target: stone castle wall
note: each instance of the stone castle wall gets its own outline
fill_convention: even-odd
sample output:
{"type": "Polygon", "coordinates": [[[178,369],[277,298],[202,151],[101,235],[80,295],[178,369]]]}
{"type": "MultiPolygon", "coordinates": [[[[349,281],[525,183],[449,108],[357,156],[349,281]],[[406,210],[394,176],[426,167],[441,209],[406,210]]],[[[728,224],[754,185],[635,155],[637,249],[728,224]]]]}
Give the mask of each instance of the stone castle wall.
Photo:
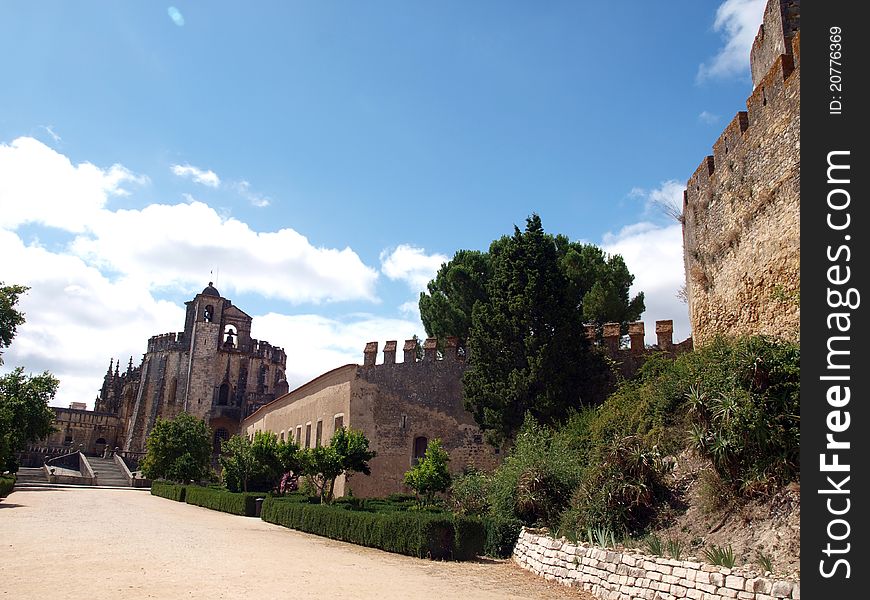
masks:
{"type": "Polygon", "coordinates": [[[799,337],[800,243],[799,207],[800,199],[800,57],[799,4],[798,0],[769,0],[765,13],[765,21],[756,38],[751,60],[755,89],[747,101],[747,110],[737,114],[714,144],[712,156],[707,156],[689,180],[683,202],[683,233],[686,285],[694,343],[703,344],[716,335],[763,334],[794,340],[799,337]]]}

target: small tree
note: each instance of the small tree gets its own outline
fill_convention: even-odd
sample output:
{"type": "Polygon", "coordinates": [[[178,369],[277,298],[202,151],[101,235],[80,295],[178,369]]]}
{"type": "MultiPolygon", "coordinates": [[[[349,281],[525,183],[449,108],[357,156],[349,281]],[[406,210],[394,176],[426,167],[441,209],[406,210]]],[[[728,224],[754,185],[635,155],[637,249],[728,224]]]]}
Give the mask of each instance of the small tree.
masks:
{"type": "Polygon", "coordinates": [[[262,469],[253,449],[251,441],[245,436],[233,435],[229,439],[222,441],[221,448],[222,453],[219,459],[222,483],[228,489],[235,492],[240,491],[247,492],[249,483],[262,469]]]}
{"type": "Polygon", "coordinates": [[[269,490],[277,488],[284,475],[290,472],[298,473],[299,467],[297,454],[299,446],[293,442],[281,442],[273,432],[261,431],[254,434],[253,442],[244,436],[235,435],[222,443],[222,454],[219,460],[222,470],[222,482],[231,491],[247,491],[251,488],[258,490],[269,490]]]}
{"type": "Polygon", "coordinates": [[[369,442],[362,432],[357,430],[341,427],[335,431],[329,446],[319,446],[312,449],[306,449],[299,452],[299,461],[302,473],[306,475],[317,490],[322,503],[330,503],[333,498],[335,481],[342,473],[348,476],[354,472],[360,472],[366,475],[371,473],[368,462],[377,454],[369,449],[369,442]]]}
{"type": "Polygon", "coordinates": [[[55,395],[59,382],[47,371],[37,376],[26,376],[22,368],[18,368],[0,378],[0,473],[7,471],[15,473],[18,469],[16,453],[25,449],[27,444],[48,436],[54,429],[55,413],[49,408],[48,403],[55,395]]]}
{"type": "Polygon", "coordinates": [[[204,421],[182,411],[174,420],[158,419],[146,441],[146,454],[141,466],[143,474],[150,479],[157,479],[161,478],[179,482],[202,479],[208,474],[211,454],[211,437],[209,429],[204,421]]]}
{"type": "MultiPolygon", "coordinates": [[[[24,449],[27,444],[49,435],[54,429],[55,415],[48,405],[55,394],[59,384],[58,380],[47,371],[37,376],[25,376],[23,368],[18,368],[0,378],[0,472],[17,472],[18,468],[16,454],[24,449]]],[[[17,285],[6,285],[0,281],[0,365],[3,365],[2,350],[10,345],[16,334],[17,326],[25,323],[24,314],[15,308],[19,297],[27,291],[28,287],[17,285]]]]}
{"type": "Polygon", "coordinates": [[[415,491],[418,496],[423,495],[423,505],[432,505],[435,493],[444,492],[450,487],[451,478],[447,465],[450,459],[448,453],[442,448],[440,440],[436,438],[429,442],[423,459],[418,462],[412,469],[405,473],[404,480],[415,491]]]}

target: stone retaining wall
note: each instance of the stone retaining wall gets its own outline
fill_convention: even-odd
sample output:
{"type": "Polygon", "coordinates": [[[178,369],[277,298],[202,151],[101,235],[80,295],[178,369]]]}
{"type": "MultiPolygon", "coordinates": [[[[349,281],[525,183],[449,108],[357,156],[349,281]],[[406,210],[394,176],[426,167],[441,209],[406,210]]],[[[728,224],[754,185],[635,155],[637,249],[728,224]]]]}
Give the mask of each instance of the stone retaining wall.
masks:
{"type": "Polygon", "coordinates": [[[753,600],[800,599],[800,587],[798,582],[767,576],[737,568],[732,569],[701,563],[693,559],[679,560],[643,554],[635,551],[606,549],[554,539],[535,531],[524,528],[521,532],[512,558],[521,566],[551,581],[555,581],[567,586],[581,587],[604,600],[672,600],[686,598],[697,600],[753,600]]]}

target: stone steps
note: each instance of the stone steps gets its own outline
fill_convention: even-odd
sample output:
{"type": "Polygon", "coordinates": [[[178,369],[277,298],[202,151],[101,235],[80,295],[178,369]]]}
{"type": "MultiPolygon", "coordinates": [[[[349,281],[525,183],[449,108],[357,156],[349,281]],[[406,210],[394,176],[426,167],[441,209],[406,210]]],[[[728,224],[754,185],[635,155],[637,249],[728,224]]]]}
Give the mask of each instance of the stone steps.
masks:
{"type": "Polygon", "coordinates": [[[130,487],[130,483],[123,471],[114,461],[114,459],[106,459],[94,457],[88,457],[88,460],[97,478],[97,484],[101,487],[105,486],[118,487],[130,487]]]}
{"type": "Polygon", "coordinates": [[[16,486],[20,485],[37,484],[46,484],[48,480],[42,467],[33,468],[29,467],[20,467],[17,473],[16,486]]]}

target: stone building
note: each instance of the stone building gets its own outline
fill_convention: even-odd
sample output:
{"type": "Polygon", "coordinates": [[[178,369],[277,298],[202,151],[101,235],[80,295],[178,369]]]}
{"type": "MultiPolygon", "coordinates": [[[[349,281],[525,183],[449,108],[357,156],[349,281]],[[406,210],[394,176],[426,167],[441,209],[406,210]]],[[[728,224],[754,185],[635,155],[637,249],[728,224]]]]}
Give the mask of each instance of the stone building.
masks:
{"type": "Polygon", "coordinates": [[[799,339],[800,236],[800,4],[799,0],[768,0],[763,20],[750,54],[753,89],[745,110],[738,113],[713,145],[713,154],[706,157],[687,183],[682,210],[686,288],[694,342],[702,344],[717,334],[763,334],[794,340],[799,339]]]}
{"type": "Polygon", "coordinates": [[[403,483],[403,475],[425,452],[429,440],[440,438],[451,459],[450,469],[457,472],[468,466],[492,470],[500,460],[499,450],[487,445],[472,416],[463,406],[461,377],[466,365],[453,339],[449,340],[442,356],[436,356],[436,339],[425,341],[422,361],[416,358],[417,340],[406,341],[403,348],[403,362],[396,362],[397,341],[387,341],[383,351],[383,363],[376,364],[378,342],[366,344],[363,365],[349,364],[323,374],[255,412],[242,422],[242,433],[250,436],[259,431],[272,431],[281,439],[294,439],[304,448],[327,444],[337,427],[346,426],[361,430],[370,441],[370,448],[378,453],[370,463],[372,476],[355,474],[347,483],[342,476],[336,483],[335,495],[342,496],[350,489],[356,496],[379,496],[408,490],[403,483]]]}
{"type": "MultiPolygon", "coordinates": [[[[271,431],[282,440],[294,440],[304,448],[327,444],[337,427],[348,426],[362,431],[378,455],[370,462],[372,476],[356,474],[347,482],[340,478],[336,483],[335,494],[340,497],[350,489],[357,496],[380,496],[409,490],[403,483],[404,473],[423,455],[430,440],[439,438],[450,457],[450,469],[455,473],[469,466],[490,471],[500,463],[500,450],[487,444],[471,413],[463,407],[462,376],[467,364],[453,337],[448,339],[443,354],[437,352],[437,339],[425,340],[421,361],[416,356],[417,340],[407,340],[403,347],[403,362],[397,362],[397,341],[387,341],[383,350],[383,363],[376,364],[378,342],[365,345],[363,365],[348,364],[329,371],[259,409],[243,421],[241,433],[250,437],[258,431],[271,431]]],[[[692,350],[691,338],[678,344],[672,343],[673,321],[656,321],[658,344],[651,348],[644,347],[644,323],[629,324],[630,348],[622,348],[619,323],[605,324],[601,349],[611,357],[624,376],[629,377],[653,354],[663,351],[673,355],[692,350]]],[[[594,339],[594,327],[586,333],[594,339]]]]}
{"type": "Polygon", "coordinates": [[[134,367],[131,359],[125,371],[120,373],[119,365],[110,363],[94,412],[117,416],[120,426],[117,445],[127,451],[140,452],[145,450],[145,439],[159,417],[170,419],[183,411],[205,420],[214,433],[215,449],[219,448],[219,442],[237,432],[242,418],[289,390],[285,379],[286,355],[281,348],[250,338],[252,318],[224,297],[210,284],[186,304],[186,317],[183,331],[158,335],[149,339],[142,363],[134,367]]]}

